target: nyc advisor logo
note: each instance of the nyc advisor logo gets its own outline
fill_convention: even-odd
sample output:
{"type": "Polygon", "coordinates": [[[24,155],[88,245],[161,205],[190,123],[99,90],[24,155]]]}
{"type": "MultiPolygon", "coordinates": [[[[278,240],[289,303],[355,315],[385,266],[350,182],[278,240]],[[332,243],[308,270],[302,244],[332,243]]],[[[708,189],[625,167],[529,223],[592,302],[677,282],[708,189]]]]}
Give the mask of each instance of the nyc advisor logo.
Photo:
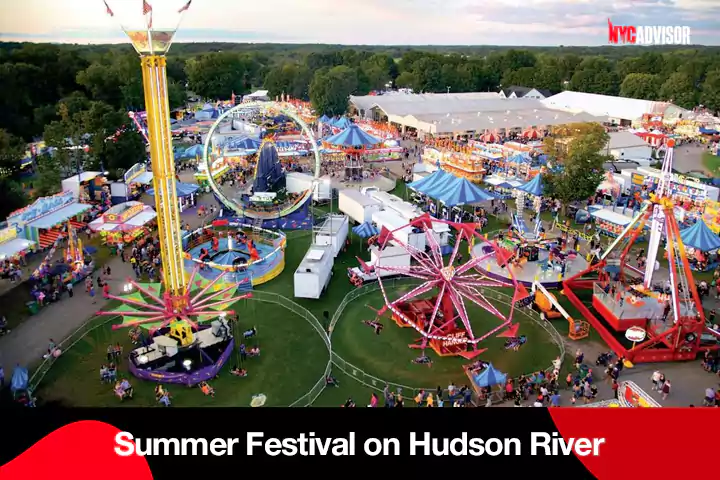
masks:
{"type": "Polygon", "coordinates": [[[608,19],[609,39],[610,44],[660,45],[691,45],[691,28],[688,26],[636,26],[614,25],[610,19],[608,19]]]}

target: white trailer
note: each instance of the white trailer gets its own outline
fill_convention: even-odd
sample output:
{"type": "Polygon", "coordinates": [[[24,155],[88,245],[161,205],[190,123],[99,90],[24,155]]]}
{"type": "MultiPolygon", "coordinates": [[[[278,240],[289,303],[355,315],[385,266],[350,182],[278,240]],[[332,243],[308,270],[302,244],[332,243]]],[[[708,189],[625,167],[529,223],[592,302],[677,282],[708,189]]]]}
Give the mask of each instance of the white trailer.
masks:
{"type": "Polygon", "coordinates": [[[378,212],[382,209],[382,204],[357,190],[349,189],[344,189],[339,192],[338,208],[342,212],[349,216],[351,219],[360,224],[372,221],[372,217],[373,213],[378,212]]]}
{"type": "Polygon", "coordinates": [[[360,267],[348,268],[348,275],[351,279],[354,276],[360,278],[364,283],[376,281],[378,277],[386,278],[388,277],[399,276],[402,274],[381,268],[375,268],[384,266],[391,267],[409,267],[411,264],[411,256],[406,250],[400,247],[392,245],[388,245],[381,252],[377,246],[370,246],[371,257],[370,261],[365,264],[373,270],[369,272],[360,267]]]}
{"type": "Polygon", "coordinates": [[[374,190],[376,191],[368,191],[367,194],[372,198],[382,204],[384,210],[390,210],[405,218],[408,222],[422,215],[424,213],[416,206],[403,200],[399,197],[385,192],[374,190]]]}
{"type": "Polygon", "coordinates": [[[301,193],[311,189],[313,190],[313,200],[316,202],[331,200],[331,182],[329,178],[325,178],[315,179],[312,175],[298,172],[290,172],[286,174],[286,188],[289,193],[301,193]]]}
{"type": "Polygon", "coordinates": [[[322,224],[314,230],[314,243],[318,245],[332,245],[335,258],[343,248],[347,238],[349,230],[349,220],[346,215],[330,214],[322,224]]]}
{"type": "Polygon", "coordinates": [[[305,298],[318,299],[324,292],[328,285],[332,275],[332,271],[334,258],[331,245],[317,245],[313,244],[310,248],[294,273],[294,296],[297,298],[305,298]]]}
{"type": "Polygon", "coordinates": [[[424,251],[426,246],[426,240],[425,233],[421,231],[417,231],[410,225],[408,220],[393,211],[386,210],[373,213],[372,220],[380,231],[383,227],[392,232],[394,237],[400,242],[414,247],[420,251],[424,251]]]}

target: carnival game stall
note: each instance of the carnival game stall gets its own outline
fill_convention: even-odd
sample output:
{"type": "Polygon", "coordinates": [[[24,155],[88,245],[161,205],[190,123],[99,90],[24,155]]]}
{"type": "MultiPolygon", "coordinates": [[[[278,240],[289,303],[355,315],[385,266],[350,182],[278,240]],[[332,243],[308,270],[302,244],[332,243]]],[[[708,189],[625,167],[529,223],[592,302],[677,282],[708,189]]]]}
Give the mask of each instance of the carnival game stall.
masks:
{"type": "Polygon", "coordinates": [[[718,251],[720,248],[720,237],[709,228],[703,220],[699,220],[693,225],[680,231],[680,237],[684,245],[687,249],[688,258],[691,268],[696,271],[705,271],[714,270],[718,265],[718,251]]]}
{"type": "Polygon", "coordinates": [[[152,184],[153,176],[152,172],[147,170],[147,166],[143,163],[137,163],[125,172],[122,182],[112,182],[110,185],[111,203],[114,205],[139,198],[144,192],[148,185],[152,184]]]}
{"type": "Polygon", "coordinates": [[[115,245],[119,243],[129,244],[134,240],[150,231],[150,225],[155,219],[157,215],[153,208],[140,202],[130,201],[113,206],[109,209],[98,218],[88,224],[88,227],[94,232],[99,232],[104,243],[110,245],[115,245]]]}
{"type": "Polygon", "coordinates": [[[38,243],[19,236],[17,227],[11,226],[4,229],[0,230],[0,261],[4,262],[9,261],[15,264],[22,264],[21,258],[34,251],[38,243]]]}
{"type": "Polygon", "coordinates": [[[86,225],[82,220],[85,213],[92,209],[92,205],[78,202],[72,190],[51,196],[40,198],[28,206],[11,213],[7,220],[9,226],[17,229],[19,236],[36,243],[41,250],[48,248],[55,244],[58,238],[66,236],[66,224],[69,220],[73,228],[84,229],[86,225]]]}
{"type": "Polygon", "coordinates": [[[211,165],[211,171],[209,175],[205,162],[199,162],[197,166],[197,170],[194,176],[199,186],[204,188],[208,183],[208,179],[210,174],[215,181],[217,181],[230,170],[231,166],[224,156],[217,156],[213,161],[211,165]]]}
{"type": "Polygon", "coordinates": [[[514,177],[512,178],[500,175],[491,175],[483,178],[483,183],[489,186],[489,192],[499,199],[508,199],[512,198],[514,189],[518,188],[525,183],[514,177]]]}
{"type": "MultiPolygon", "coordinates": [[[[604,208],[593,208],[591,207],[589,211],[595,222],[595,227],[600,234],[613,238],[617,237],[624,231],[627,226],[633,222],[633,218],[613,210],[604,208]]],[[[644,236],[638,237],[638,241],[645,240],[644,236]]]]}

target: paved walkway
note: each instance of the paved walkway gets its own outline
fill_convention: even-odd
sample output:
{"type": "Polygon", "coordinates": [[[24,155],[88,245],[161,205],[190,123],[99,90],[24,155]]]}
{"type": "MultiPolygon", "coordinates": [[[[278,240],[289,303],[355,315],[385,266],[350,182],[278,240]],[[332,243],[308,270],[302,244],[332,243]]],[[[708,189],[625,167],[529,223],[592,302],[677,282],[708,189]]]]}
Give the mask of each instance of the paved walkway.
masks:
{"type": "MultiPolygon", "coordinates": [[[[7,376],[15,364],[31,367],[40,360],[46,352],[50,337],[58,343],[71,334],[96,313],[105,303],[97,288],[96,303],[92,303],[82,284],[77,284],[72,299],[65,294],[60,302],[43,309],[37,314],[30,317],[7,335],[0,337],[0,365],[5,367],[7,376]]],[[[123,263],[118,256],[106,263],[111,267],[112,275],[108,280],[112,292],[119,292],[128,277],[133,274],[129,263],[123,263]]],[[[198,217],[194,208],[182,214],[182,221],[190,224],[191,228],[196,228],[204,224],[208,219],[198,217]]],[[[198,204],[208,206],[216,201],[211,194],[204,194],[198,199],[198,204]]],[[[183,177],[191,174],[184,171],[183,177]]]]}

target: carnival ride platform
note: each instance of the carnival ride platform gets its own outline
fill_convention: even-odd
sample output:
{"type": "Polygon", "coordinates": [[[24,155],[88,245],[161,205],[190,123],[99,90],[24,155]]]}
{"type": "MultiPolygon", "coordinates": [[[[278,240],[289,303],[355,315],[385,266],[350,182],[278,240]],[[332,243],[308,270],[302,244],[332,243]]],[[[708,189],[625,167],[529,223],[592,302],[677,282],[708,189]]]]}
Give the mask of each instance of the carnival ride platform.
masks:
{"type": "Polygon", "coordinates": [[[202,249],[207,250],[210,254],[207,262],[212,262],[213,266],[207,266],[198,272],[204,278],[212,280],[221,275],[225,276],[225,281],[239,283],[246,283],[255,287],[276,278],[284,269],[285,265],[284,249],[277,249],[277,245],[258,242],[254,243],[261,259],[244,267],[237,266],[245,264],[250,260],[250,255],[245,246],[241,245],[234,245],[230,249],[227,238],[221,238],[218,242],[218,247],[217,251],[212,251],[212,240],[208,240],[193,246],[185,252],[192,258],[185,258],[185,270],[192,271],[197,263],[191,259],[199,259],[202,249]]]}
{"type": "MultiPolygon", "coordinates": [[[[547,289],[561,289],[564,280],[588,268],[588,262],[579,254],[568,260],[564,275],[559,267],[551,268],[548,261],[549,254],[547,250],[539,249],[537,261],[525,261],[520,267],[501,267],[494,256],[489,257],[477,264],[476,269],[481,273],[492,279],[504,282],[510,282],[510,268],[517,281],[528,287],[532,286],[533,282],[537,281],[547,289]]],[[[471,257],[476,258],[485,256],[492,248],[490,242],[482,242],[473,246],[471,250],[471,257]]]]}

